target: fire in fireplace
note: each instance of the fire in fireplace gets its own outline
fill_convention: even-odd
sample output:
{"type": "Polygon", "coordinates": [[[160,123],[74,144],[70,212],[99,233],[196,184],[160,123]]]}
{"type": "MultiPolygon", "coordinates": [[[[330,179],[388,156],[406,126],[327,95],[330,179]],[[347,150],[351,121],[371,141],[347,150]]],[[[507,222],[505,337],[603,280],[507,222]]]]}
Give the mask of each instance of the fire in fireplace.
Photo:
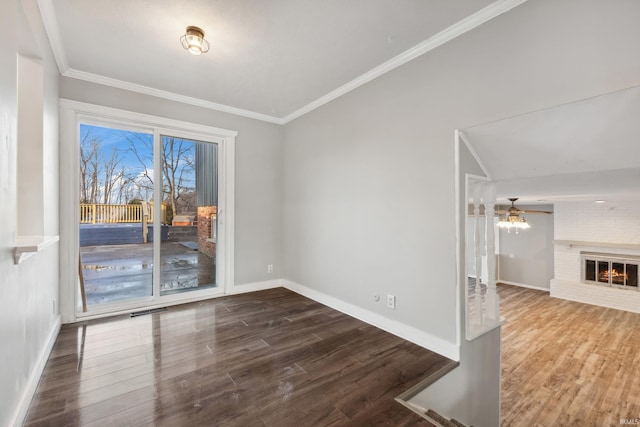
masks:
{"type": "Polygon", "coordinates": [[[613,255],[583,253],[583,281],[587,283],[594,283],[625,288],[629,288],[638,289],[638,267],[640,261],[634,257],[624,257],[613,255]]]}

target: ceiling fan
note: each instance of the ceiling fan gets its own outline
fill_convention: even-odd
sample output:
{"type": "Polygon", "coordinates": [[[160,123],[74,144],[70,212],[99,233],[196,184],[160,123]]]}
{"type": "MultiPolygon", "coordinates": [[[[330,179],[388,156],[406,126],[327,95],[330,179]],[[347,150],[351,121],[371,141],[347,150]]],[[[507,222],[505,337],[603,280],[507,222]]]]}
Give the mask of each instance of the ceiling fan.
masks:
{"type": "Polygon", "coordinates": [[[521,229],[529,229],[530,225],[526,221],[525,217],[520,215],[523,213],[537,213],[550,214],[553,212],[534,210],[521,210],[515,207],[515,203],[519,198],[510,198],[507,200],[511,201],[511,206],[506,210],[496,210],[496,214],[501,215],[497,225],[501,228],[506,228],[510,232],[511,228],[515,228],[516,232],[521,229]]]}
{"type": "Polygon", "coordinates": [[[550,211],[534,210],[523,210],[516,208],[514,204],[519,198],[507,198],[511,202],[511,206],[507,209],[499,209],[495,211],[496,214],[505,215],[514,214],[518,215],[522,213],[543,214],[550,214],[554,213],[550,211]]]}

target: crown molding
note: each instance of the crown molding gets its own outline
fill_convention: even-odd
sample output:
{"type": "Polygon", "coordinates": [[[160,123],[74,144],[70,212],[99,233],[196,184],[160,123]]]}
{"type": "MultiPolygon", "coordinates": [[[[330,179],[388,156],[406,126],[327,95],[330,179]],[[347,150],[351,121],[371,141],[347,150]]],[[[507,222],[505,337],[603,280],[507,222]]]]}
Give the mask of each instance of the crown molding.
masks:
{"type": "Polygon", "coordinates": [[[64,74],[69,68],[63,44],[61,35],[53,6],[52,0],[37,0],[37,4],[41,15],[46,34],[47,34],[56,62],[60,74],[64,74]]]}
{"type": "Polygon", "coordinates": [[[82,71],[72,69],[68,69],[65,73],[62,73],[63,76],[108,86],[157,97],[218,111],[263,121],[282,125],[284,123],[282,119],[277,117],[229,106],[208,101],[198,98],[182,95],[175,93],[108,77],[82,71]]]}
{"type": "Polygon", "coordinates": [[[528,0],[499,0],[449,27],[428,39],[364,74],[295,111],[283,117],[277,117],[216,103],[155,88],[82,71],[73,69],[69,67],[54,9],[52,0],[37,0],[44,24],[60,74],[67,77],[86,81],[170,100],[271,123],[283,125],[310,112],[335,99],[408,62],[483,24],[488,21],[526,2],[528,0]]]}
{"type": "Polygon", "coordinates": [[[359,77],[332,91],[283,118],[285,124],[312,111],[329,102],[406,63],[434,49],[459,36],[512,9],[528,0],[499,0],[449,27],[426,40],[367,72],[359,77]]]}

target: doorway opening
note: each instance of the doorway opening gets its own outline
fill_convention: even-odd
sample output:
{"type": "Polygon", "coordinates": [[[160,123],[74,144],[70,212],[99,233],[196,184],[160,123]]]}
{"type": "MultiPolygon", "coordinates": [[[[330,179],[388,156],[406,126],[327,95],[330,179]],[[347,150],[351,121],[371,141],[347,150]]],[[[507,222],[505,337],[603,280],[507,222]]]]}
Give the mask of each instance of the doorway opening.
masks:
{"type": "Polygon", "coordinates": [[[63,134],[73,134],[75,162],[68,162],[69,170],[61,173],[61,177],[72,182],[63,197],[67,202],[61,208],[64,222],[73,233],[67,233],[68,256],[63,261],[67,265],[74,264],[75,280],[71,276],[70,286],[61,291],[61,309],[64,318],[70,321],[209,298],[226,292],[232,281],[232,221],[225,221],[225,216],[233,210],[233,148],[236,132],[78,103],[69,102],[74,108],[66,108],[62,102],[68,127],[63,126],[63,134]]]}
{"type": "Polygon", "coordinates": [[[217,221],[217,144],[161,135],[160,153],[154,153],[154,138],[152,133],[86,124],[80,124],[80,216],[79,220],[80,254],[79,283],[83,313],[101,306],[154,297],[153,275],[154,251],[160,251],[159,296],[217,287],[215,274],[217,221]],[[155,185],[160,185],[161,194],[159,219],[155,214],[155,185]],[[155,155],[160,155],[160,183],[156,178],[154,168],[155,155]],[[157,227],[160,231],[157,239],[154,231],[157,227]]]}

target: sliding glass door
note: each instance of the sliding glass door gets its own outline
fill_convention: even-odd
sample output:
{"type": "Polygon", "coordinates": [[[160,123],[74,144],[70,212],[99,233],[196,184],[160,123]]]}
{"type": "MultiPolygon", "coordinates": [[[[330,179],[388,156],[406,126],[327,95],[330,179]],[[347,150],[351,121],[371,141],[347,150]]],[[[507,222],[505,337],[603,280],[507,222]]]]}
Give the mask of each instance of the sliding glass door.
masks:
{"type": "Polygon", "coordinates": [[[146,301],[153,297],[153,267],[154,247],[147,234],[147,226],[155,220],[149,207],[153,202],[153,133],[122,128],[84,124],[80,125],[79,224],[79,291],[81,298],[80,308],[83,313],[102,307],[116,307],[131,301],[146,301]]]}
{"type": "Polygon", "coordinates": [[[79,210],[79,271],[77,312],[79,316],[123,311],[132,308],[142,308],[179,300],[187,292],[192,298],[206,297],[219,291],[217,278],[219,197],[219,144],[216,140],[205,141],[190,133],[112,125],[81,123],[80,127],[79,210]]]}
{"type": "Polygon", "coordinates": [[[218,191],[217,184],[217,144],[181,138],[161,134],[161,149],[162,199],[167,211],[167,221],[162,226],[160,241],[160,295],[168,295],[212,288],[216,287],[216,252],[218,191]]]}

